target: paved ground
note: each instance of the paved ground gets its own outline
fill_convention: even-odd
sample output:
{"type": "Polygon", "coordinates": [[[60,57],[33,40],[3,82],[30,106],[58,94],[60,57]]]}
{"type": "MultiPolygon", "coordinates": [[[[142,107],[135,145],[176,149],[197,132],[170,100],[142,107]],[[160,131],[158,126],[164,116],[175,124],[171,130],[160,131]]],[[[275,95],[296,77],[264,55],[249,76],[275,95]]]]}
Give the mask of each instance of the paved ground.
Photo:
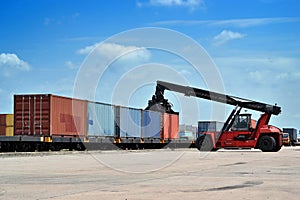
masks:
{"type": "Polygon", "coordinates": [[[9,155],[0,154],[0,199],[52,199],[56,200],[99,199],[119,200],[162,199],[166,200],[187,199],[273,199],[300,199],[300,147],[287,147],[276,153],[263,153],[259,151],[232,151],[226,150],[209,153],[201,153],[194,149],[137,151],[78,152],[41,153],[9,155]]]}

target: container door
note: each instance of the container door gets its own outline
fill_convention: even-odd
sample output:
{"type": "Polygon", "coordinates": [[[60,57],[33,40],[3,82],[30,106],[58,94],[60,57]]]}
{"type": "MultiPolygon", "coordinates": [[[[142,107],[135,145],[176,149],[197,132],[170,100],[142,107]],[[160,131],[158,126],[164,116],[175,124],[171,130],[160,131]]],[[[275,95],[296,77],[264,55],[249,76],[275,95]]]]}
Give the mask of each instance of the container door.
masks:
{"type": "Polygon", "coordinates": [[[116,106],[114,107],[114,111],[115,121],[114,119],[115,123],[114,125],[115,129],[114,127],[115,131],[114,130],[115,134],[115,138],[120,138],[120,106],[116,106]]]}
{"type": "Polygon", "coordinates": [[[50,131],[50,121],[49,123],[50,108],[49,95],[15,95],[14,100],[14,113],[15,135],[49,135],[50,131]]]}

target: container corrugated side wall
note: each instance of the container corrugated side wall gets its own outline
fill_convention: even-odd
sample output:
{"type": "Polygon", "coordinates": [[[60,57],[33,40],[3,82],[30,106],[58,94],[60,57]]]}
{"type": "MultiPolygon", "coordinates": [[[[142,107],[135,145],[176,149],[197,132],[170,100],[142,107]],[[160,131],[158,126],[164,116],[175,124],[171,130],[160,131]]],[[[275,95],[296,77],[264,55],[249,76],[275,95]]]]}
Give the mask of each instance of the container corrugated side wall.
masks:
{"type": "Polygon", "coordinates": [[[35,95],[14,95],[14,135],[50,135],[50,95],[41,95],[37,94],[35,95]]]}
{"type": "Polygon", "coordinates": [[[297,140],[297,129],[293,128],[283,128],[283,132],[289,133],[290,140],[294,142],[298,141],[297,140]]]}
{"type": "Polygon", "coordinates": [[[120,107],[120,125],[119,123],[120,131],[120,136],[123,137],[129,137],[140,138],[142,135],[142,111],[143,110],[139,109],[124,107],[120,107]]]}
{"type": "Polygon", "coordinates": [[[13,136],[14,134],[14,115],[12,114],[0,114],[0,136],[13,136]]]}
{"type": "Polygon", "coordinates": [[[0,114],[0,125],[2,125],[6,126],[6,114],[0,114]]]}
{"type": "Polygon", "coordinates": [[[5,136],[6,134],[6,114],[0,114],[0,136],[5,136]]]}
{"type": "Polygon", "coordinates": [[[87,101],[83,100],[68,98],[59,96],[51,95],[51,114],[50,118],[51,126],[51,135],[62,136],[85,136],[87,128],[86,124],[87,122],[87,101]]]}
{"type": "Polygon", "coordinates": [[[171,114],[171,126],[170,139],[178,139],[179,137],[179,115],[175,114],[171,114]]]}
{"type": "Polygon", "coordinates": [[[161,116],[162,116],[160,112],[157,112],[148,110],[144,110],[143,113],[142,132],[143,132],[142,137],[145,138],[151,138],[160,139],[161,137],[161,133],[162,129],[161,124],[161,116]]]}
{"type": "Polygon", "coordinates": [[[170,139],[170,140],[179,138],[179,133],[178,135],[179,129],[179,115],[173,114],[164,113],[164,120],[163,135],[163,139],[170,139]]]}
{"type": "Polygon", "coordinates": [[[14,124],[14,115],[12,114],[6,114],[6,126],[13,126],[14,124]]]}
{"type": "Polygon", "coordinates": [[[222,130],[224,124],[223,122],[213,121],[199,121],[198,124],[198,131],[199,133],[206,132],[214,132],[221,131],[221,128],[222,130]]]}
{"type": "Polygon", "coordinates": [[[87,126],[88,126],[87,136],[114,136],[114,128],[115,130],[114,123],[114,107],[113,105],[98,103],[92,102],[88,102],[87,126]]]}

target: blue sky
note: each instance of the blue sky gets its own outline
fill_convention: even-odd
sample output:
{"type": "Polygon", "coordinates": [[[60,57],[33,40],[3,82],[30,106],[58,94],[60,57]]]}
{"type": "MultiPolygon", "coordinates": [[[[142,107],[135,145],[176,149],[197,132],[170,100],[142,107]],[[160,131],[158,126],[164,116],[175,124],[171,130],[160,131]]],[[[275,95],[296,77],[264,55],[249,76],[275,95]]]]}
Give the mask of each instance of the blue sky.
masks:
{"type": "MultiPolygon", "coordinates": [[[[294,127],[300,129],[300,108],[298,104],[300,97],[299,87],[300,79],[300,13],[300,3],[296,0],[151,0],[106,1],[92,0],[87,1],[79,0],[25,0],[21,1],[7,0],[2,0],[0,10],[0,79],[1,113],[12,113],[12,104],[13,94],[32,93],[50,93],[67,96],[73,96],[74,83],[83,63],[93,48],[101,42],[115,35],[135,28],[156,27],[171,29],[184,34],[200,44],[206,51],[214,62],[221,76],[225,93],[271,104],[278,103],[282,108],[282,113],[278,116],[274,116],[271,122],[280,127],[294,127]]],[[[192,86],[207,88],[206,82],[199,75],[195,75],[194,69],[185,61],[176,56],[169,53],[153,49],[145,49],[138,45],[114,42],[105,46],[104,53],[113,55],[136,47],[140,49],[133,55],[128,55],[113,63],[111,67],[100,82],[95,95],[97,101],[127,105],[141,108],[145,107],[154,90],[154,83],[135,90],[129,100],[123,102],[121,97],[125,90],[116,90],[110,85],[122,78],[129,70],[133,70],[135,66],[156,63],[167,66],[185,77],[192,86]],[[110,97],[120,95],[115,101],[110,97]]],[[[207,120],[212,108],[211,103],[167,93],[167,97],[173,102],[176,109],[182,112],[181,123],[194,123],[198,120],[207,120]],[[197,103],[199,115],[193,112],[195,103],[197,103]],[[185,105],[180,105],[181,101],[185,101],[185,105]]],[[[152,79],[163,79],[177,83],[177,78],[172,75],[168,76],[162,73],[157,73],[152,79]]],[[[147,76],[146,71],[132,71],[139,77],[147,76]]],[[[153,68],[147,67],[157,72],[160,68],[153,68]]],[[[123,86],[130,87],[130,83],[126,82],[123,86]]]]}

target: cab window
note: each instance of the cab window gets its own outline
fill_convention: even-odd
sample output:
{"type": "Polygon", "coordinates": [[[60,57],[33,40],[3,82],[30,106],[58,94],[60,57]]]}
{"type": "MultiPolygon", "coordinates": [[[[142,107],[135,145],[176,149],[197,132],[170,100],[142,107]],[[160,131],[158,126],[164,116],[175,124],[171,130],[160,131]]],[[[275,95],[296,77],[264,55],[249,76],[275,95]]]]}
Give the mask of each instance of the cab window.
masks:
{"type": "Polygon", "coordinates": [[[250,127],[251,117],[250,115],[236,115],[234,120],[233,129],[234,130],[249,130],[250,127]]]}

